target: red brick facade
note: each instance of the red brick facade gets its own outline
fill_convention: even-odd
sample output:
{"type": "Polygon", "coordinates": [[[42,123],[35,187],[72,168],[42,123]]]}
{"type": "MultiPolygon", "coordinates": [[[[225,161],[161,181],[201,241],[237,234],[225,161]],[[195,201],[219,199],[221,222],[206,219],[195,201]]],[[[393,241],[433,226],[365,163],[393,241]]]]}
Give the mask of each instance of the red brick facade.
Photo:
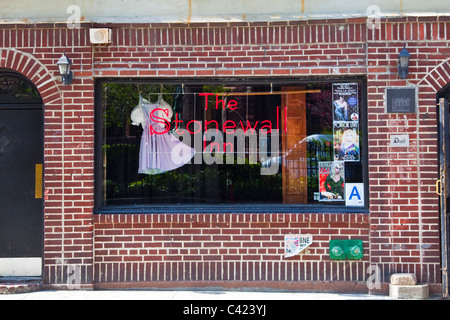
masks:
{"type": "Polygon", "coordinates": [[[439,199],[434,190],[438,169],[436,93],[450,82],[450,18],[407,18],[383,20],[380,29],[368,29],[365,19],[243,23],[141,24],[82,25],[80,29],[69,30],[65,24],[0,25],[0,67],[20,72],[36,85],[44,101],[45,206],[44,282],[51,285],[63,285],[67,282],[68,266],[81,267],[83,284],[104,287],[121,285],[188,286],[205,285],[310,288],[366,291],[367,267],[377,265],[382,272],[382,283],[388,283],[390,274],[401,271],[416,273],[419,282],[432,284],[438,291],[441,280],[440,260],[439,199]],[[289,77],[350,77],[367,76],[367,100],[370,213],[226,213],[94,214],[94,83],[97,78],[160,78],[289,77]],[[418,85],[419,109],[416,114],[385,114],[384,95],[385,87],[418,85]],[[361,261],[335,262],[328,257],[328,242],[334,238],[347,239],[358,238],[364,241],[364,257],[361,261]],[[313,234],[314,242],[305,254],[287,259],[283,257],[283,235],[291,233],[313,234]],[[62,86],[55,64],[64,51],[73,62],[74,80],[71,86],[62,86]],[[404,44],[411,54],[410,75],[405,81],[397,78],[397,56],[404,44]],[[112,45],[90,45],[89,27],[112,28],[112,45]],[[402,148],[389,147],[389,134],[409,132],[410,146],[402,148]]]}
{"type": "Polygon", "coordinates": [[[369,243],[369,230],[368,215],[360,214],[217,214],[194,214],[153,215],[104,215],[95,217],[95,256],[96,262],[95,283],[110,283],[139,281],[146,282],[164,282],[160,286],[167,285],[170,281],[187,282],[180,285],[194,285],[191,281],[212,285],[216,283],[227,286],[239,286],[239,282],[254,286],[262,284],[266,286],[282,288],[280,281],[287,281],[287,286],[294,288],[301,282],[336,281],[365,281],[369,259],[356,263],[337,262],[332,263],[328,257],[328,244],[331,239],[340,235],[355,237],[369,243]],[[309,233],[313,234],[314,244],[305,254],[292,258],[284,259],[284,234],[299,233],[304,234],[309,233]],[[222,283],[232,281],[236,283],[222,283]]]}

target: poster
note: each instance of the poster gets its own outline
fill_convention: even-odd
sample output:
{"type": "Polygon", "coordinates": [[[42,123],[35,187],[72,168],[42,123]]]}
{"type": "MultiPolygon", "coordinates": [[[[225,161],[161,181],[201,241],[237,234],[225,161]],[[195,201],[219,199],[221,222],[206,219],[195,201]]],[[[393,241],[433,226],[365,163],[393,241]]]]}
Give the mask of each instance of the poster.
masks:
{"type": "Polygon", "coordinates": [[[291,257],[296,255],[312,244],[312,235],[308,234],[309,235],[285,235],[285,257],[291,257]]]}
{"type": "Polygon", "coordinates": [[[358,91],[358,83],[339,83],[337,84],[333,84],[332,92],[333,100],[333,132],[334,154],[334,159],[337,161],[360,161],[359,130],[359,114],[358,91]]]}
{"type": "Polygon", "coordinates": [[[333,111],[333,121],[358,121],[359,119],[358,87],[358,83],[338,83],[332,85],[333,111]]]}
{"type": "Polygon", "coordinates": [[[335,121],[333,124],[333,132],[334,154],[334,159],[338,161],[340,160],[347,161],[360,161],[359,129],[359,125],[357,121],[335,121]]]}
{"type": "Polygon", "coordinates": [[[319,192],[320,194],[319,201],[345,201],[345,182],[344,161],[328,161],[326,162],[319,162],[319,192]]]}

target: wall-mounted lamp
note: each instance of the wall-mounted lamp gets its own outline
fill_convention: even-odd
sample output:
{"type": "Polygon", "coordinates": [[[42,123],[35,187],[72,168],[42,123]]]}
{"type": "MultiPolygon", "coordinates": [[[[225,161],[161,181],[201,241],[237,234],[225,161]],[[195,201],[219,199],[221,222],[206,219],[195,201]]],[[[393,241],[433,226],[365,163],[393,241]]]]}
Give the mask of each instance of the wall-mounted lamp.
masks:
{"type": "Polygon", "coordinates": [[[409,73],[409,67],[410,55],[408,51],[404,46],[399,55],[398,56],[398,74],[401,79],[406,79],[409,73]]]}
{"type": "Polygon", "coordinates": [[[63,52],[63,55],[59,60],[57,63],[61,77],[62,77],[62,83],[65,85],[70,85],[72,82],[72,75],[71,66],[72,64],[69,58],[63,52]]]}

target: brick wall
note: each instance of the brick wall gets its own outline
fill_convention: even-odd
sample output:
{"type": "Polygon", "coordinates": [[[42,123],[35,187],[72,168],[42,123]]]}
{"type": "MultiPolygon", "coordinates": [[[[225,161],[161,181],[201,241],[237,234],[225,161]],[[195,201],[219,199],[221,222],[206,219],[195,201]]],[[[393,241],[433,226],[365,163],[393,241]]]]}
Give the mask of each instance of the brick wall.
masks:
{"type": "Polygon", "coordinates": [[[66,283],[75,265],[81,271],[83,283],[90,283],[92,279],[93,249],[93,222],[92,217],[94,182],[93,158],[94,125],[94,82],[92,77],[91,48],[87,43],[86,30],[68,30],[65,24],[59,24],[25,25],[0,25],[0,68],[12,69],[23,74],[36,85],[44,101],[44,265],[43,279],[47,283],[57,284],[66,283]],[[74,64],[75,77],[72,86],[62,86],[58,73],[56,63],[65,50],[74,64]]]}
{"type": "Polygon", "coordinates": [[[440,282],[439,200],[435,192],[435,182],[438,177],[437,122],[436,94],[450,80],[447,70],[449,29],[450,25],[445,20],[434,18],[405,18],[392,23],[382,24],[382,28],[368,34],[367,49],[368,73],[369,176],[370,180],[371,226],[371,262],[383,269],[384,281],[389,281],[389,275],[395,272],[414,272],[422,283],[440,282]],[[418,86],[419,105],[417,114],[385,114],[384,97],[385,87],[412,85],[418,86]],[[405,43],[412,57],[410,64],[410,76],[405,80],[396,80],[397,55],[405,43]],[[397,148],[389,146],[389,134],[409,134],[410,147],[397,148]]]}
{"type": "Polygon", "coordinates": [[[382,20],[381,29],[367,29],[365,19],[320,20],[305,22],[163,24],[103,24],[96,27],[111,27],[113,31],[112,46],[90,46],[88,36],[89,24],[82,24],[80,29],[68,30],[64,24],[0,25],[0,67],[19,71],[35,83],[45,102],[45,281],[51,284],[66,283],[69,266],[81,266],[84,282],[134,281],[138,279],[179,281],[220,280],[260,281],[286,280],[322,281],[329,280],[362,281],[368,264],[379,266],[385,283],[393,271],[408,271],[416,273],[420,282],[439,283],[439,202],[434,190],[434,182],[437,177],[437,148],[436,93],[450,81],[449,53],[450,21],[446,17],[408,18],[382,20]],[[368,97],[368,136],[370,192],[370,214],[318,214],[314,213],[282,214],[215,214],[93,215],[94,169],[94,78],[108,77],[141,78],[258,77],[327,77],[367,75],[368,97]],[[387,86],[418,85],[420,111],[416,114],[385,114],[383,93],[387,86]],[[325,244],[331,237],[350,238],[356,237],[365,239],[365,257],[363,261],[349,264],[328,261],[325,244]],[[281,237],[285,231],[294,232],[312,232],[317,240],[307,254],[286,261],[281,255],[281,237]],[[56,62],[64,50],[73,61],[74,85],[63,87],[57,76],[56,62]],[[405,43],[412,57],[408,80],[397,80],[396,57],[405,43]],[[389,148],[389,134],[409,132],[411,146],[403,148],[389,148]]]}
{"type": "Polygon", "coordinates": [[[364,281],[369,263],[369,246],[364,249],[365,257],[362,261],[344,262],[331,262],[328,248],[330,239],[353,237],[363,240],[366,245],[369,240],[369,219],[367,214],[255,214],[239,213],[233,214],[155,214],[95,215],[95,283],[134,282],[225,282],[229,281],[244,282],[258,282],[291,281],[295,282],[314,281],[364,281]],[[313,244],[298,256],[284,259],[284,234],[300,234],[313,235],[313,244]]]}
{"type": "Polygon", "coordinates": [[[338,21],[332,24],[325,22],[309,25],[303,22],[277,23],[198,23],[189,25],[173,24],[131,25],[113,29],[112,40],[116,45],[106,47],[98,46],[95,51],[95,74],[100,77],[134,76],[179,77],[232,76],[293,76],[341,74],[365,74],[365,46],[363,40],[366,31],[362,24],[347,25],[345,21],[338,21]]]}

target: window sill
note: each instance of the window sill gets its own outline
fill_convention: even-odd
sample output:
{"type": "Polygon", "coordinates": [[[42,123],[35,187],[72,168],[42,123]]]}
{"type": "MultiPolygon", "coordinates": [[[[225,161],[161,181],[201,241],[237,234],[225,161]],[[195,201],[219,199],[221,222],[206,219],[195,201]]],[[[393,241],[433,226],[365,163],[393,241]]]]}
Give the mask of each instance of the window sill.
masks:
{"type": "Polygon", "coordinates": [[[346,207],[315,205],[276,204],[240,204],[230,205],[226,204],[222,205],[218,204],[198,204],[196,205],[141,205],[113,206],[98,208],[94,210],[94,214],[152,214],[169,213],[169,214],[182,213],[264,213],[328,213],[369,214],[370,210],[364,207],[346,207]]]}

